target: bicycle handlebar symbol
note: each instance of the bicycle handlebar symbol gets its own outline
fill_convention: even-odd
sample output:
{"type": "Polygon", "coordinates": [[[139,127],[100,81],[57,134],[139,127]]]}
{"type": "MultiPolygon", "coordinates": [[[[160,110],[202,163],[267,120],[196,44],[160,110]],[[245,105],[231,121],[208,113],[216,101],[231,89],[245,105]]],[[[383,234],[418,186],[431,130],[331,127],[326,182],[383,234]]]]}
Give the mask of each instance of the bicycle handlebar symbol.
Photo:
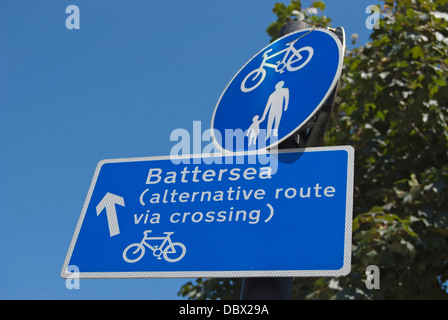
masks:
{"type": "Polygon", "coordinates": [[[145,253],[145,246],[152,250],[155,257],[159,260],[163,258],[168,262],[176,262],[182,259],[186,253],[186,249],[185,245],[179,242],[172,242],[170,236],[175,232],[164,232],[165,237],[150,237],[147,235],[153,231],[147,230],[142,233],[144,233],[144,237],[140,243],[134,243],[125,248],[123,252],[123,258],[126,262],[130,263],[134,263],[142,259],[145,253]],[[152,246],[147,243],[148,240],[163,240],[160,246],[152,246]],[[164,245],[168,243],[167,247],[164,245]]]}
{"type": "Polygon", "coordinates": [[[286,70],[292,72],[296,71],[306,66],[313,56],[314,51],[312,47],[308,46],[298,49],[293,46],[296,40],[285,44],[288,47],[271,55],[267,55],[273,50],[270,49],[263,53],[263,59],[260,66],[249,73],[242,82],[240,87],[242,92],[249,92],[255,89],[262,83],[266,76],[266,72],[265,67],[269,67],[275,69],[275,72],[282,73],[286,70]],[[283,53],[285,53],[282,60],[277,61],[275,64],[266,62],[270,59],[283,53]],[[309,54],[308,55],[305,60],[301,54],[305,52],[309,54]],[[299,65],[295,65],[298,61],[299,65]]]}

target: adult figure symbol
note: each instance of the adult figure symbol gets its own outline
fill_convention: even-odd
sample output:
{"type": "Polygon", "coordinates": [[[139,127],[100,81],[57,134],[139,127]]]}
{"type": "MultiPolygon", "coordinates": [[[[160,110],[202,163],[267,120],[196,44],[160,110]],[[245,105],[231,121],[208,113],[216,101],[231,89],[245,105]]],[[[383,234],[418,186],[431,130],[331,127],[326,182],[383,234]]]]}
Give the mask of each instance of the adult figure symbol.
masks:
{"type": "Polygon", "coordinates": [[[268,117],[266,137],[265,140],[269,139],[271,135],[278,138],[278,130],[280,123],[283,111],[286,111],[288,109],[289,101],[289,89],[284,87],[284,81],[279,81],[275,86],[275,90],[269,97],[262,116],[260,120],[258,120],[258,116],[253,117],[253,122],[249,129],[248,134],[250,140],[249,145],[255,142],[256,137],[259,133],[259,124],[265,120],[266,116],[268,117]]]}

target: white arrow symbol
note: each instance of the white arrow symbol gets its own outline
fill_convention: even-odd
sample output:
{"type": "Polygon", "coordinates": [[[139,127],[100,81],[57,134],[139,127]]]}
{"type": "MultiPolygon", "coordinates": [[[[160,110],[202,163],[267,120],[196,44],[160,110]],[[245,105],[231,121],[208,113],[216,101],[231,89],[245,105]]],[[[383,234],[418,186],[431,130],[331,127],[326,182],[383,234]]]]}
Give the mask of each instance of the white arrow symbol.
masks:
{"type": "Polygon", "coordinates": [[[123,206],[125,206],[123,198],[119,196],[109,193],[107,193],[103,198],[100,203],[96,206],[97,216],[102,212],[105,207],[106,210],[107,218],[110,234],[110,238],[120,233],[115,205],[117,204],[123,206]]]}

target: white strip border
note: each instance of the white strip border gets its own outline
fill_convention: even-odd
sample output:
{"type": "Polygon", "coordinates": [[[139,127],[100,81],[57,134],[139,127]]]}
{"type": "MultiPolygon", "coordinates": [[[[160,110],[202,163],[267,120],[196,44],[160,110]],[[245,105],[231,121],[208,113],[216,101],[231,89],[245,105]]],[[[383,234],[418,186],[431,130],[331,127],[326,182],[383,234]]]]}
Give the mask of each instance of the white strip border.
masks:
{"type": "MultiPolygon", "coordinates": [[[[353,207],[354,165],[354,148],[351,146],[337,146],[335,147],[321,147],[294,149],[278,150],[270,154],[283,153],[298,153],[330,151],[339,151],[343,150],[348,153],[347,170],[346,210],[345,233],[344,256],[343,268],[337,270],[273,270],[221,271],[196,271],[174,272],[84,272],[80,271],[77,275],[80,279],[108,279],[159,278],[195,278],[199,277],[212,278],[266,277],[335,277],[349,275],[351,268],[352,223],[353,207]]],[[[62,278],[70,278],[75,275],[67,269],[93,192],[102,165],[109,163],[170,160],[171,156],[156,156],[154,157],[126,158],[102,160],[98,163],[79,219],[60,274],[62,278]]],[[[220,155],[215,154],[189,155],[178,157],[175,159],[185,159],[217,157],[266,154],[270,152],[262,151],[251,151],[249,152],[236,152],[238,153],[224,152],[220,155]]]]}

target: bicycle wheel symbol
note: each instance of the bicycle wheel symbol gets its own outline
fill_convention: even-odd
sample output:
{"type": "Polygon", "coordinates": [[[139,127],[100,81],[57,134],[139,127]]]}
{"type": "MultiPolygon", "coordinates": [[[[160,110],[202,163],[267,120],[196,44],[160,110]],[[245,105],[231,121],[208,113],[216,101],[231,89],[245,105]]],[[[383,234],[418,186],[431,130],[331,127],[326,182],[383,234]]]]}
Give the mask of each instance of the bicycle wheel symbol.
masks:
{"type": "Polygon", "coordinates": [[[249,92],[253,90],[259,86],[262,83],[266,76],[266,70],[263,68],[257,68],[259,69],[255,69],[248,74],[244,79],[241,84],[241,91],[244,92],[249,92]]]}
{"type": "Polygon", "coordinates": [[[127,247],[126,248],[123,253],[123,258],[126,262],[130,263],[134,263],[138,261],[142,258],[145,253],[145,251],[144,246],[140,243],[135,243],[133,244],[132,244],[127,247]]]}
{"type": "Polygon", "coordinates": [[[185,245],[179,242],[175,242],[168,246],[166,248],[163,253],[163,256],[166,261],[171,262],[176,262],[180,260],[185,256],[186,250],[185,245]]]}

